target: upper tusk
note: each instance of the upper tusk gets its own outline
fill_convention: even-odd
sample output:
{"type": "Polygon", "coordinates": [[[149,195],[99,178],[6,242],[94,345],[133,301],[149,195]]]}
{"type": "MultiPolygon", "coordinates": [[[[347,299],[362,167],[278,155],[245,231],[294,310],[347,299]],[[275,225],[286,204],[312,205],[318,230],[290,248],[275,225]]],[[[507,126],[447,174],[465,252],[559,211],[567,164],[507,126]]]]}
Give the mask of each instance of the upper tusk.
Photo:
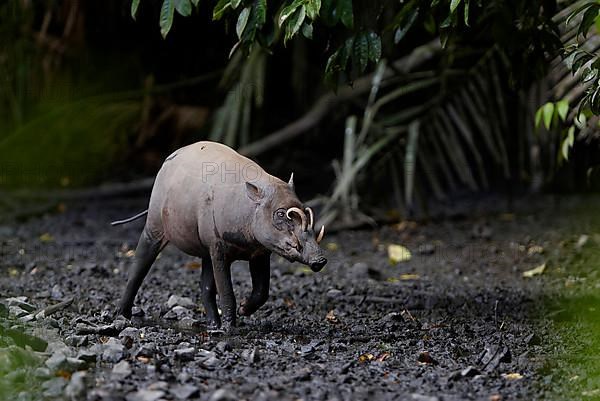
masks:
{"type": "Polygon", "coordinates": [[[286,212],[286,214],[287,218],[291,220],[290,213],[294,212],[300,216],[301,220],[302,230],[305,231],[307,226],[306,216],[302,210],[297,207],[290,207],[286,212]]]}
{"type": "Polygon", "coordinates": [[[320,243],[323,238],[324,234],[324,225],[323,225],[317,237],[316,242],[319,243],[320,243]]]}
{"type": "Polygon", "coordinates": [[[311,208],[309,207],[305,208],[305,209],[308,213],[310,218],[310,222],[308,228],[313,229],[314,227],[314,214],[311,208]]]}

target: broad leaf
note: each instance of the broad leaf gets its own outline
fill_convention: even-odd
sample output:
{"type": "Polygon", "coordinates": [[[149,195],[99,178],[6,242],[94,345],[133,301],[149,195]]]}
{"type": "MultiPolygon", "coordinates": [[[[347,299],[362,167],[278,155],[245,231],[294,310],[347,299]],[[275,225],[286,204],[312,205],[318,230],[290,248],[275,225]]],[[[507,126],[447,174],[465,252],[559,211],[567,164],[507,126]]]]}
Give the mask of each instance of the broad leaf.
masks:
{"type": "Polygon", "coordinates": [[[569,104],[568,100],[564,99],[559,101],[556,104],[556,108],[558,115],[562,121],[565,121],[566,119],[569,108],[569,104]]]}
{"type": "Polygon", "coordinates": [[[247,24],[251,9],[250,7],[246,7],[240,12],[236,25],[236,32],[239,39],[243,38],[242,37],[242,34],[247,24]]]}
{"type": "Polygon", "coordinates": [[[139,6],[140,0],[133,0],[131,4],[131,16],[134,20],[136,19],[137,11],[139,6]]]}
{"type": "Polygon", "coordinates": [[[380,38],[375,32],[371,31],[367,34],[368,42],[368,57],[372,62],[376,63],[380,60],[381,56],[381,51],[382,47],[380,38]]]}
{"type": "Polygon", "coordinates": [[[352,4],[352,0],[338,0],[338,4],[336,9],[340,19],[345,26],[353,30],[354,24],[354,18],[352,4]]]}
{"type": "Polygon", "coordinates": [[[190,16],[192,11],[192,6],[190,0],[174,0],[175,8],[179,14],[185,17],[190,16]]]}
{"type": "Polygon", "coordinates": [[[321,6],[321,0],[308,0],[306,3],[306,13],[308,17],[312,20],[314,20],[319,14],[319,13],[321,6]]]}
{"type": "Polygon", "coordinates": [[[555,107],[553,103],[549,102],[542,107],[543,119],[545,128],[548,130],[550,129],[552,121],[554,114],[555,107]]]}
{"type": "Polygon", "coordinates": [[[450,7],[450,13],[454,13],[454,12],[460,3],[461,0],[451,0],[450,7]]]}
{"type": "Polygon", "coordinates": [[[220,20],[224,14],[227,9],[231,7],[231,0],[219,0],[214,9],[213,10],[213,20],[220,20]]]}
{"type": "Polygon", "coordinates": [[[163,3],[161,9],[159,24],[160,24],[161,32],[162,37],[165,38],[169,32],[172,26],[174,14],[175,9],[173,0],[163,0],[163,3]]]}
{"type": "Polygon", "coordinates": [[[266,11],[267,7],[266,0],[256,0],[253,9],[254,13],[255,11],[256,16],[255,18],[257,26],[262,27],[264,24],[266,20],[266,11]]]}
{"type": "Polygon", "coordinates": [[[589,30],[594,23],[598,15],[600,9],[600,5],[596,4],[587,9],[583,16],[583,17],[578,30],[578,36],[581,35],[586,36],[589,30]]]}
{"type": "Polygon", "coordinates": [[[562,157],[566,160],[568,161],[569,153],[570,148],[573,146],[574,142],[574,137],[575,127],[571,126],[568,131],[567,135],[564,139],[561,145],[561,149],[562,157]]]}
{"type": "Polygon", "coordinates": [[[291,17],[288,22],[286,26],[286,32],[284,40],[284,44],[296,34],[299,30],[303,23],[305,19],[306,13],[306,9],[303,4],[291,17]]]}
{"type": "Polygon", "coordinates": [[[283,8],[280,14],[278,22],[280,27],[282,27],[285,21],[293,15],[298,9],[300,7],[307,1],[305,0],[294,0],[292,3],[287,6],[283,8]]]}
{"type": "Polygon", "coordinates": [[[313,32],[313,28],[312,24],[305,23],[302,27],[302,34],[305,38],[309,39],[312,39],[313,32]]]}
{"type": "Polygon", "coordinates": [[[364,33],[357,35],[354,42],[354,46],[352,58],[357,70],[360,75],[365,71],[368,61],[369,55],[369,42],[366,34],[364,33]]]}
{"type": "Polygon", "coordinates": [[[419,7],[416,7],[408,12],[402,19],[400,27],[396,31],[394,37],[394,41],[396,44],[400,42],[405,35],[414,23],[418,15],[419,11],[419,7]]]}
{"type": "Polygon", "coordinates": [[[191,1],[195,8],[196,7],[197,7],[199,3],[199,0],[191,0],[191,1]]]}
{"type": "Polygon", "coordinates": [[[231,0],[231,8],[235,10],[240,5],[241,1],[242,0],[231,0]]]}
{"type": "Polygon", "coordinates": [[[469,26],[469,8],[470,2],[469,0],[465,0],[464,7],[464,22],[466,26],[469,26]]]}

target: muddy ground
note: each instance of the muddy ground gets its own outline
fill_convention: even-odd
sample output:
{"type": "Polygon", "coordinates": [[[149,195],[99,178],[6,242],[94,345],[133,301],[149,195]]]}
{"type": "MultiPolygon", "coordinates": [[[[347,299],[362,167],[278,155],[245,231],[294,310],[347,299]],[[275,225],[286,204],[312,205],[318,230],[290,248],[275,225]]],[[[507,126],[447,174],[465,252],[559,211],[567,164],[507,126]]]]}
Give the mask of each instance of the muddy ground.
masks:
{"type": "MultiPolygon", "coordinates": [[[[539,371],[544,362],[544,345],[553,340],[539,312],[545,293],[545,275],[523,278],[522,273],[544,263],[545,255],[564,238],[557,210],[550,200],[526,201],[513,213],[480,213],[473,209],[469,215],[433,222],[407,223],[370,230],[340,232],[325,237],[329,262],[321,274],[272,256],[271,293],[268,303],[250,318],[241,318],[237,334],[207,333],[200,298],[200,263],[170,247],[164,250],[145,281],[136,300],[136,316],[130,321],[114,320],[116,304],[123,289],[143,220],[116,229],[107,223],[145,209],[146,198],[136,198],[68,205],[60,212],[0,227],[0,298],[12,306],[8,319],[14,327],[46,338],[50,346],[36,355],[49,358],[31,373],[40,380],[14,399],[70,399],[148,401],[160,399],[221,400],[236,399],[259,400],[478,400],[545,399],[552,387],[539,371]],[[387,253],[388,244],[402,244],[413,253],[410,261],[391,265],[387,253]],[[36,311],[73,297],[73,304],[47,317],[31,317],[36,311]],[[7,298],[20,296],[28,298],[9,302],[7,298]]],[[[250,292],[250,278],[246,264],[239,262],[233,267],[234,285],[238,301],[250,292]]]]}

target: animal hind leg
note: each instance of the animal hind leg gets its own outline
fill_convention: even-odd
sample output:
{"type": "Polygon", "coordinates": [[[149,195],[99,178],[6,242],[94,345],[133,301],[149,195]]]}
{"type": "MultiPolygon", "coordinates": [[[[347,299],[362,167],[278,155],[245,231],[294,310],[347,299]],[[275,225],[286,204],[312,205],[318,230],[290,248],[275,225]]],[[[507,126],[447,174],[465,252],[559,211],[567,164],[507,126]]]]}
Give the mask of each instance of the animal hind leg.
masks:
{"type": "Polygon", "coordinates": [[[135,297],[143,281],[159,252],[163,249],[166,244],[160,239],[156,239],[150,234],[148,229],[145,226],[137,246],[135,254],[135,261],[129,273],[127,285],[120,302],[119,313],[127,318],[131,318],[131,312],[135,297]]]}
{"type": "Polygon", "coordinates": [[[259,308],[267,302],[269,294],[270,270],[270,254],[265,254],[251,259],[249,263],[252,282],[252,291],[249,299],[242,301],[239,310],[239,315],[248,316],[255,312],[259,308]]]}
{"type": "Polygon", "coordinates": [[[216,287],[213,270],[212,261],[208,255],[207,257],[202,258],[201,292],[202,300],[206,313],[208,326],[216,328],[220,327],[221,321],[218,311],[216,300],[216,287]]]}

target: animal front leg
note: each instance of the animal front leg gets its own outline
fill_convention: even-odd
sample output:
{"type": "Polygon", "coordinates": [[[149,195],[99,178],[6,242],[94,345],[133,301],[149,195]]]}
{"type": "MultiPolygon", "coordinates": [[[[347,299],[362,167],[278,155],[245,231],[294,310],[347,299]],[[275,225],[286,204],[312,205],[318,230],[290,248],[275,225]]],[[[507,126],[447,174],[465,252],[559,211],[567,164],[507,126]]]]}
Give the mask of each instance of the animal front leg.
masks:
{"type": "Polygon", "coordinates": [[[156,239],[151,236],[145,227],[139,240],[135,253],[135,261],[129,273],[127,285],[120,302],[119,313],[125,317],[130,318],[135,297],[145,277],[161,249],[165,246],[160,239],[156,239]]]}
{"type": "Polygon", "coordinates": [[[259,308],[268,300],[269,293],[270,271],[270,255],[268,252],[267,254],[256,257],[250,260],[249,264],[252,281],[252,292],[249,299],[242,300],[239,310],[239,315],[248,316],[255,312],[259,308]]]}
{"type": "Polygon", "coordinates": [[[208,326],[218,328],[221,324],[221,320],[218,311],[216,300],[216,287],[213,270],[212,262],[210,257],[204,257],[202,260],[202,271],[201,282],[202,300],[206,313],[208,326]]]}
{"type": "Polygon", "coordinates": [[[236,301],[231,278],[231,263],[226,257],[220,249],[217,246],[216,249],[210,250],[214,277],[219,298],[219,302],[222,313],[222,329],[229,332],[231,328],[236,326],[236,301]]]}

